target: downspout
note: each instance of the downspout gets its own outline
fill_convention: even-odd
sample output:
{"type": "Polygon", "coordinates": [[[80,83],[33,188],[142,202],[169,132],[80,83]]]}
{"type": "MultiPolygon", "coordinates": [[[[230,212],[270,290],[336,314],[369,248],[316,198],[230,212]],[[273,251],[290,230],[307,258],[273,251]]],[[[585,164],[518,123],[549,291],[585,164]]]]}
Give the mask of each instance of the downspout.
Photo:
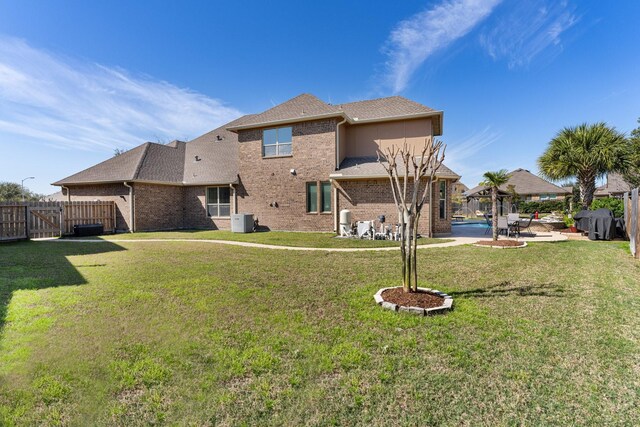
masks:
{"type": "MultiPolygon", "coordinates": [[[[340,158],[340,126],[347,122],[347,118],[344,118],[342,121],[337,123],[336,128],[336,147],[335,170],[339,170],[340,158]]],[[[339,223],[338,200],[338,192],[337,187],[334,188],[335,198],[334,196],[335,203],[333,207],[333,215],[334,231],[337,232],[339,231],[339,223]]],[[[330,180],[332,183],[332,187],[334,187],[332,180],[330,180]]]]}
{"type": "Polygon", "coordinates": [[[233,208],[232,212],[229,213],[233,214],[237,214],[237,206],[236,189],[234,185],[235,184],[230,183],[229,186],[231,190],[233,199],[233,208]]]}
{"type": "Polygon", "coordinates": [[[70,190],[69,188],[65,186],[61,186],[61,189],[66,190],[67,194],[67,201],[70,202],[71,202],[70,194],[70,190]]]}
{"type": "Polygon", "coordinates": [[[129,188],[129,218],[131,223],[130,227],[130,231],[131,233],[135,232],[135,227],[134,208],[133,187],[130,185],[125,181],[123,183],[125,187],[129,188]]]}
{"type": "Polygon", "coordinates": [[[346,117],[345,119],[338,123],[337,122],[336,131],[336,159],[335,170],[339,170],[340,156],[340,148],[339,150],[340,144],[340,135],[339,130],[340,132],[340,126],[347,122],[347,121],[346,117]]]}

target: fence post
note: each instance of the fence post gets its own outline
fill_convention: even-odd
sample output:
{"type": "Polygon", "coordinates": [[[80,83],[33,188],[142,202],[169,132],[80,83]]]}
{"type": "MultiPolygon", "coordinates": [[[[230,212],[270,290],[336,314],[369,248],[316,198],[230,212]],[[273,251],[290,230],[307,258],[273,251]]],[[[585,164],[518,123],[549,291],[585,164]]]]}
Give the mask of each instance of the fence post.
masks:
{"type": "Polygon", "coordinates": [[[30,217],[30,207],[27,205],[24,206],[25,210],[25,229],[26,239],[30,239],[30,231],[29,227],[30,217]]]}

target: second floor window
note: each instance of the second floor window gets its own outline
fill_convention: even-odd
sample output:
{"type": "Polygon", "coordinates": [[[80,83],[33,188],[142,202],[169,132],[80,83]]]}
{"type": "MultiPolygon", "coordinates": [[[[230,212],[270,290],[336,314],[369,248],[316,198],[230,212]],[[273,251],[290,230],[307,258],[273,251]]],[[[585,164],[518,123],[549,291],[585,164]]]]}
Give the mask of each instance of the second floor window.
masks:
{"type": "Polygon", "coordinates": [[[286,156],[292,153],[292,127],[280,127],[282,128],[268,129],[263,131],[263,145],[262,150],[263,157],[286,156]]]}

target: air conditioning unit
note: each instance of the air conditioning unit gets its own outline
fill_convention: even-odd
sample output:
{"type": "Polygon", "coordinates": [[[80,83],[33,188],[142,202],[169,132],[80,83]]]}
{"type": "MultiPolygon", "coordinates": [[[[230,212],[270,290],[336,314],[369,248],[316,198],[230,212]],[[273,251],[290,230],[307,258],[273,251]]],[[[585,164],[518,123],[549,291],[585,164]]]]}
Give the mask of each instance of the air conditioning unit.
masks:
{"type": "Polygon", "coordinates": [[[253,232],[253,228],[254,224],[253,214],[243,213],[238,214],[233,214],[231,217],[231,231],[237,233],[248,233],[253,232]]]}

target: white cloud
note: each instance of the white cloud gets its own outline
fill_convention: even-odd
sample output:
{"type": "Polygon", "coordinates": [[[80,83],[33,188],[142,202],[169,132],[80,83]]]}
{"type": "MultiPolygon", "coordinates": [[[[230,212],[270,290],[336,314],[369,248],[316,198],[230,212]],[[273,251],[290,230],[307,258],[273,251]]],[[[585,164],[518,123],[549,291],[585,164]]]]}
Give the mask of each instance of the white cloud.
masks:
{"type": "Polygon", "coordinates": [[[168,141],[177,138],[194,137],[239,116],[239,111],[205,95],[146,76],[134,76],[124,70],[74,60],[33,48],[24,41],[0,36],[0,133],[54,147],[101,151],[111,150],[116,147],[133,147],[145,141],[159,139],[168,141]]]}
{"type": "Polygon", "coordinates": [[[399,23],[391,33],[386,43],[384,50],[388,57],[386,65],[385,83],[396,93],[402,91],[407,85],[412,75],[425,61],[429,56],[465,35],[490,14],[493,9],[502,0],[445,0],[428,9],[418,13],[399,23]]]}
{"type": "Polygon", "coordinates": [[[534,58],[550,48],[557,53],[562,50],[561,36],[567,30],[576,24],[580,18],[576,15],[573,7],[566,1],[533,0],[526,2],[517,2],[516,6],[502,16],[494,27],[481,35],[480,42],[489,55],[496,60],[506,59],[509,69],[529,65],[534,58]]]}
{"type": "Polygon", "coordinates": [[[482,175],[488,170],[492,170],[495,165],[485,164],[479,164],[477,160],[479,154],[488,147],[502,138],[503,134],[487,125],[487,127],[466,137],[462,141],[447,144],[445,164],[456,173],[462,176],[462,181],[471,188],[475,186],[481,179],[482,175]]]}

